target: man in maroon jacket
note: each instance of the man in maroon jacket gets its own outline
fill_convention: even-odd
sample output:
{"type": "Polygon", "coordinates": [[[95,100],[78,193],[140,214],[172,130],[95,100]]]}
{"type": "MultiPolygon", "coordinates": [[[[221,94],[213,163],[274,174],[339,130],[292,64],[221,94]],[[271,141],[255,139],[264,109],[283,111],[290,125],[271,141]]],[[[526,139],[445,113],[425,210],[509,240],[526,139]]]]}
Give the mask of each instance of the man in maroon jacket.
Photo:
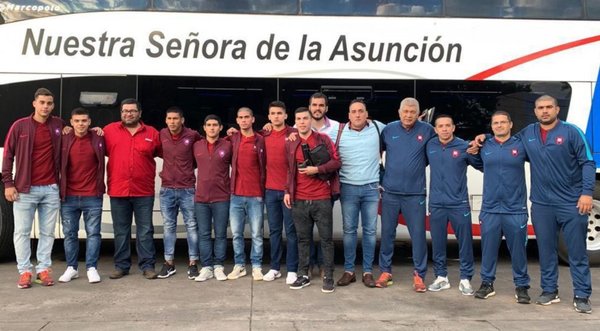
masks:
{"type": "Polygon", "coordinates": [[[2,178],[5,189],[5,197],[9,202],[13,202],[14,228],[14,246],[18,269],[20,276],[17,286],[21,288],[31,288],[32,273],[30,237],[36,209],[38,213],[40,235],[37,248],[37,263],[36,270],[38,282],[45,286],[52,286],[54,282],[50,274],[51,260],[51,253],[54,240],[55,223],[60,207],[59,189],[58,185],[59,179],[61,132],[64,122],[59,118],[50,115],[54,107],[54,96],[48,89],[40,88],[35,92],[33,103],[34,113],[30,116],[15,121],[8,132],[5,142],[2,169],[2,178]],[[13,167],[16,158],[16,172],[13,179],[13,167]]]}
{"type": "Polygon", "coordinates": [[[293,141],[286,141],[286,152],[288,160],[288,180],[284,198],[284,202],[288,208],[292,208],[292,213],[298,237],[299,258],[298,273],[298,278],[289,288],[294,289],[300,289],[310,285],[310,279],[308,275],[309,259],[313,225],[316,224],[319,233],[324,262],[324,274],[322,292],[329,293],[334,291],[333,271],[334,267],[333,254],[334,256],[333,235],[332,196],[339,194],[339,179],[336,171],[342,166],[331,139],[325,134],[312,131],[311,126],[311,115],[307,107],[301,107],[295,110],[295,122],[299,137],[293,141]],[[308,164],[302,149],[312,149],[323,144],[329,154],[330,159],[322,164],[308,164]]]}
{"type": "Polygon", "coordinates": [[[72,111],[70,120],[73,130],[62,136],[60,194],[62,200],[61,213],[64,237],[64,247],[67,264],[67,269],[59,278],[59,282],[67,282],[79,277],[78,266],[79,241],[78,235],[80,219],[83,214],[86,233],[86,266],[88,281],[93,284],[101,281],[97,268],[101,242],[101,221],[103,197],[105,190],[104,178],[105,168],[105,145],[104,138],[89,130],[91,122],[88,110],[83,108],[77,108],[72,111]]]}
{"type": "Polygon", "coordinates": [[[194,188],[196,179],[194,173],[195,164],[192,150],[194,142],[200,139],[199,133],[184,126],[185,121],[182,110],[177,107],[170,107],[166,112],[166,120],[167,128],[160,130],[160,136],[163,153],[163,166],[160,176],[162,183],[159,196],[161,212],[164,224],[164,254],[165,262],[157,278],[167,278],[176,273],[174,262],[175,243],[177,238],[177,217],[180,209],[183,216],[183,220],[186,228],[189,260],[188,269],[188,279],[195,279],[198,275],[197,262],[199,258],[198,243],[198,230],[194,210],[194,198],[195,192],[194,188]]]}

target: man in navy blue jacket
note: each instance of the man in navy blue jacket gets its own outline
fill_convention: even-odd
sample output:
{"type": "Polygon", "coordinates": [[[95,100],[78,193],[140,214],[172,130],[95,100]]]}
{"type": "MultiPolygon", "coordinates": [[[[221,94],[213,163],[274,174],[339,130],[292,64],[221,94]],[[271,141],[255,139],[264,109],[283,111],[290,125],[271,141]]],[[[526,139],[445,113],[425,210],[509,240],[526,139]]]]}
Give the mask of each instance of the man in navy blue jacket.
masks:
{"type": "Polygon", "coordinates": [[[588,145],[581,130],[574,126],[558,119],[559,107],[555,98],[545,95],[538,98],[535,103],[535,112],[538,122],[528,126],[519,133],[531,164],[531,188],[530,199],[532,203],[532,220],[537,239],[540,265],[542,294],[537,298],[536,304],[547,305],[560,302],[558,294],[558,264],[557,253],[558,231],[562,230],[568,250],[570,270],[573,282],[575,311],[590,314],[592,310],[589,298],[592,289],[588,258],[586,248],[587,223],[588,215],[592,208],[593,193],[595,182],[595,165],[588,145]]]}

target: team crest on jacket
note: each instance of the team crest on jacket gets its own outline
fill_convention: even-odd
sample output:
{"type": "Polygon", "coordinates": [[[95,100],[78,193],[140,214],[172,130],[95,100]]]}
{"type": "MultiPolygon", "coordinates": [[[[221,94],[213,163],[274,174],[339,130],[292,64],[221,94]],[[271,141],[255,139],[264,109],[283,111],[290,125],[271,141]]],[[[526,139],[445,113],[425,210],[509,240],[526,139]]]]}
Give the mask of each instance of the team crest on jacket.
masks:
{"type": "Polygon", "coordinates": [[[60,129],[56,128],[55,131],[55,135],[60,136],[60,129]]]}
{"type": "Polygon", "coordinates": [[[460,154],[461,153],[457,150],[453,150],[452,153],[452,157],[454,158],[458,158],[460,154]]]}
{"type": "Polygon", "coordinates": [[[417,141],[419,142],[423,142],[423,137],[420,133],[418,136],[417,134],[417,141]]]}
{"type": "Polygon", "coordinates": [[[221,150],[219,150],[218,153],[221,158],[223,158],[225,155],[225,151],[221,150]]]}
{"type": "Polygon", "coordinates": [[[190,140],[189,139],[185,139],[184,142],[185,145],[189,145],[190,144],[190,140]]]}
{"type": "Polygon", "coordinates": [[[558,136],[557,138],[556,136],[555,143],[558,145],[562,145],[564,141],[564,138],[562,136],[558,136]]]}
{"type": "Polygon", "coordinates": [[[512,149],[512,153],[511,151],[513,157],[519,156],[518,155],[518,150],[516,149],[512,149]]]}

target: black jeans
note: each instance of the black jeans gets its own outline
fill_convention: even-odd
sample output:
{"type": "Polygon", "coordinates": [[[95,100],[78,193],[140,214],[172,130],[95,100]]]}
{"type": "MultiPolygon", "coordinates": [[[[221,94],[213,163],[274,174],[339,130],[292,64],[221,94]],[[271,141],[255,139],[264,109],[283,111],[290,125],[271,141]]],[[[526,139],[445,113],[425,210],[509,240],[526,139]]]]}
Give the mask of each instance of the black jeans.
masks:
{"type": "Polygon", "coordinates": [[[308,275],[309,260],[310,254],[310,242],[313,235],[313,224],[316,224],[318,230],[323,258],[325,277],[333,279],[334,261],[333,231],[332,224],[333,220],[332,209],[332,204],[330,199],[322,200],[296,200],[293,205],[292,212],[293,217],[298,239],[298,253],[299,257],[298,272],[298,276],[304,276],[308,275]]]}

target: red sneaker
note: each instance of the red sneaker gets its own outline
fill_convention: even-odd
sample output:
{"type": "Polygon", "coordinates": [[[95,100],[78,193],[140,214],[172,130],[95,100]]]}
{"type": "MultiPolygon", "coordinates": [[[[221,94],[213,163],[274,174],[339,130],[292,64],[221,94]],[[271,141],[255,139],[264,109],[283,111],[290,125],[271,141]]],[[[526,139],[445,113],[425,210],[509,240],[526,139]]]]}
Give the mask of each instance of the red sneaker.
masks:
{"type": "Polygon", "coordinates": [[[54,285],[54,281],[51,276],[49,271],[47,270],[45,270],[37,274],[36,284],[37,282],[43,286],[50,286],[54,285]]]}
{"type": "Polygon", "coordinates": [[[383,272],[382,272],[379,278],[376,282],[376,287],[381,288],[385,288],[393,284],[392,275],[391,273],[383,272]]]}
{"type": "Polygon", "coordinates": [[[32,285],[32,273],[28,271],[21,273],[20,276],[17,286],[19,289],[23,289],[30,288],[32,285]]]}
{"type": "Polygon", "coordinates": [[[414,271],[413,280],[413,286],[415,291],[421,293],[426,292],[426,287],[423,281],[423,280],[416,271],[414,271]]]}

